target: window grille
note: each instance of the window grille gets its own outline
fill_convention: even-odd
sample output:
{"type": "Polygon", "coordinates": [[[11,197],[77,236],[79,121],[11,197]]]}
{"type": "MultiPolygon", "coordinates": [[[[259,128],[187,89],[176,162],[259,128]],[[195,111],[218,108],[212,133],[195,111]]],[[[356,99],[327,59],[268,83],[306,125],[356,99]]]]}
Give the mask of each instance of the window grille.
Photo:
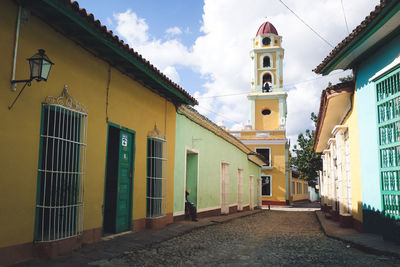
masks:
{"type": "Polygon", "coordinates": [[[396,71],[391,73],[376,82],[378,121],[378,132],[380,159],[380,175],[382,202],[382,208],[385,213],[400,218],[400,176],[400,92],[400,71],[397,69],[396,71]]]}
{"type": "Polygon", "coordinates": [[[35,240],[38,242],[46,242],[64,239],[76,236],[81,234],[83,229],[83,201],[86,152],[87,120],[87,110],[72,98],[65,87],[60,97],[57,98],[51,97],[46,98],[46,103],[42,103],[42,118],[41,123],[40,146],[37,193],[35,240]]]}
{"type": "Polygon", "coordinates": [[[166,215],[166,202],[167,180],[167,149],[166,145],[167,143],[166,138],[156,127],[149,135],[147,141],[147,174],[146,215],[149,219],[166,215]]]}

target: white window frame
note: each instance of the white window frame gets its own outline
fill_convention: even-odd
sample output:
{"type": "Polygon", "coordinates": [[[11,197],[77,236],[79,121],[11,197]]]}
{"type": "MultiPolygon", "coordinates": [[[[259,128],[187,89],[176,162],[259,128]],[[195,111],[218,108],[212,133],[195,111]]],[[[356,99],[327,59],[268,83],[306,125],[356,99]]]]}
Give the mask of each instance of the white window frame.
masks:
{"type": "MultiPolygon", "coordinates": [[[[263,177],[269,177],[270,183],[270,195],[262,195],[262,197],[272,197],[272,175],[267,175],[263,174],[263,175],[260,176],[263,177]]],[[[261,186],[262,188],[263,184],[261,184],[261,186]]],[[[261,193],[262,193],[262,189],[261,189],[261,193]]],[[[262,178],[260,179],[262,180],[262,178]]],[[[262,183],[262,181],[260,182],[262,183]]]]}
{"type": "Polygon", "coordinates": [[[258,149],[268,149],[269,151],[269,160],[268,165],[265,166],[270,167],[272,166],[271,149],[272,151],[271,147],[255,147],[254,150],[257,154],[258,153],[257,150],[258,149]]]}
{"type": "Polygon", "coordinates": [[[161,135],[156,127],[152,134],[148,135],[146,141],[148,146],[150,139],[157,142],[161,142],[162,151],[161,152],[161,157],[156,156],[147,154],[147,160],[146,164],[152,164],[150,160],[160,160],[162,169],[161,173],[161,177],[150,177],[148,173],[146,175],[146,218],[154,218],[161,217],[166,215],[166,204],[167,182],[167,141],[165,136],[159,136],[161,135]],[[161,190],[156,190],[160,193],[156,195],[149,195],[148,192],[149,192],[148,187],[154,185],[150,182],[157,180],[161,180],[161,190]],[[155,131],[158,134],[154,134],[155,131]],[[161,203],[157,203],[158,200],[161,203]]]}

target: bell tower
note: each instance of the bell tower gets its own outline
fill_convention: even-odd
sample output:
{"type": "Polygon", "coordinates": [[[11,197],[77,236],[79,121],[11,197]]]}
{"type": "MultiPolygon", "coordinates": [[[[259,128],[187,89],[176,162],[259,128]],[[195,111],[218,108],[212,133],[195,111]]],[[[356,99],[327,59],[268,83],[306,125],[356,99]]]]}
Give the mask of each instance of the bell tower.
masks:
{"type": "Polygon", "coordinates": [[[253,48],[250,53],[253,65],[253,72],[251,84],[251,91],[247,97],[250,102],[250,121],[253,130],[286,130],[286,120],[287,110],[286,103],[287,93],[283,92],[283,77],[282,73],[283,67],[284,50],[281,46],[282,41],[282,37],[278,35],[276,28],[269,22],[265,22],[259,28],[256,35],[252,40],[253,48]]]}
{"type": "Polygon", "coordinates": [[[286,125],[287,107],[286,105],[287,93],[283,91],[283,66],[284,50],[281,46],[282,42],[282,37],[278,35],[276,28],[269,22],[265,22],[259,28],[256,35],[252,40],[252,48],[250,55],[253,65],[251,85],[251,89],[247,96],[250,104],[250,122],[240,131],[231,131],[229,132],[255,152],[263,156],[265,160],[265,164],[261,169],[261,174],[258,182],[261,189],[262,201],[262,205],[286,205],[292,201],[291,192],[293,192],[291,177],[291,169],[289,166],[289,144],[286,138],[286,125]]]}

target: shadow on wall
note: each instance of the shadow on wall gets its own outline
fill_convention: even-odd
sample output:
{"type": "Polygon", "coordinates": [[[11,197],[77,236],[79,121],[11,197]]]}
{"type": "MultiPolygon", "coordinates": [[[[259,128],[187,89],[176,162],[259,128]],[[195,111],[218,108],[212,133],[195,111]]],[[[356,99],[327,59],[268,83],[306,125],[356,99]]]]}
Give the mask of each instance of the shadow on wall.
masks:
{"type": "Polygon", "coordinates": [[[395,244],[400,244],[400,220],[398,216],[397,220],[394,215],[390,214],[386,214],[382,211],[376,210],[369,205],[363,204],[363,228],[364,232],[374,233],[382,236],[384,240],[389,240],[397,243],[395,244]]]}

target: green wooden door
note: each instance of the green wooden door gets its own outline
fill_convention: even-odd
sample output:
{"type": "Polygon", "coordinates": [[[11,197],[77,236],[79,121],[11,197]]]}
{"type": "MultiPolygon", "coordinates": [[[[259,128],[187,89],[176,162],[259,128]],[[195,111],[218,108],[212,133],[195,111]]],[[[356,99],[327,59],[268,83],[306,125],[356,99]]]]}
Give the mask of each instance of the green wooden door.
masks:
{"type": "Polygon", "coordinates": [[[132,167],[133,159],[132,161],[133,153],[133,135],[125,131],[121,130],[120,133],[119,158],[118,165],[118,177],[116,211],[116,233],[131,229],[131,215],[132,183],[133,173],[132,175],[133,168],[132,167]]]}
{"type": "Polygon", "coordinates": [[[198,154],[187,154],[186,178],[186,190],[187,190],[191,191],[188,197],[188,201],[192,203],[196,206],[197,206],[197,183],[198,163],[198,154]]]}

